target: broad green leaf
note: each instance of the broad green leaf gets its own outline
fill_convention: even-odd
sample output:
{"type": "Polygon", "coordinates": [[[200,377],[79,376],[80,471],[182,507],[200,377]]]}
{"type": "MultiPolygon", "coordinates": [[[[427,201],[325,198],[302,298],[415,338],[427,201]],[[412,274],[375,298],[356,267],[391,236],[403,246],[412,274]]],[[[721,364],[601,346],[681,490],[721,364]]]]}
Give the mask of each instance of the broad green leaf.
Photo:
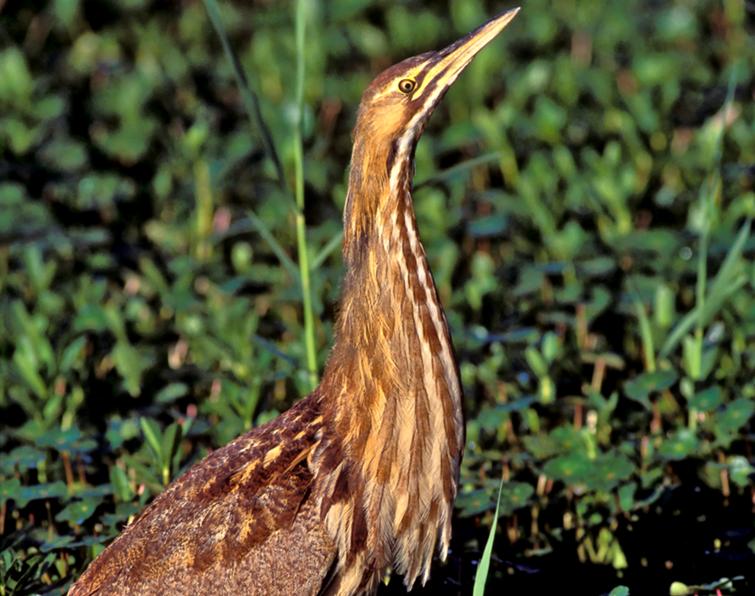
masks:
{"type": "Polygon", "coordinates": [[[692,398],[689,403],[691,407],[699,411],[707,412],[712,411],[719,407],[723,400],[723,394],[720,386],[714,385],[698,391],[692,398]]]}
{"type": "Polygon", "coordinates": [[[90,517],[100,503],[102,499],[90,498],[77,500],[69,504],[54,517],[58,522],[69,522],[73,524],[80,525],[90,517]]]}
{"type": "Polygon", "coordinates": [[[659,453],[664,459],[680,461],[697,453],[700,445],[700,440],[696,437],[694,432],[688,429],[681,429],[664,440],[659,450],[659,453]]]}
{"type": "Polygon", "coordinates": [[[678,375],[673,370],[659,370],[641,374],[629,381],[625,382],[624,387],[625,394],[630,398],[642,404],[648,409],[652,407],[648,396],[653,392],[659,392],[669,388],[677,381],[678,375]]]}
{"type": "Polygon", "coordinates": [[[68,495],[66,484],[60,481],[48,483],[26,486],[22,486],[16,498],[18,507],[24,507],[30,502],[35,500],[63,498],[68,495]]]}

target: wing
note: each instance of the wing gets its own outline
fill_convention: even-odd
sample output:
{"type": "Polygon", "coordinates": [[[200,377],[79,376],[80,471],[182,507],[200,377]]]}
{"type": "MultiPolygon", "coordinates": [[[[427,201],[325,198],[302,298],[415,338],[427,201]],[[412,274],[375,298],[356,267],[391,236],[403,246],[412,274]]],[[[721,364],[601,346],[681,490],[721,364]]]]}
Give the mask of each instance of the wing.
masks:
{"type": "MultiPolygon", "coordinates": [[[[317,443],[321,420],[315,396],[310,396],[267,425],[255,429],[209,455],[170,486],[94,561],[68,594],[78,596],[99,591],[120,592],[136,591],[138,587],[196,586],[204,575],[224,573],[255,561],[254,554],[269,542],[281,547],[281,531],[292,527],[307,499],[313,478],[307,459],[317,443]]],[[[313,533],[313,528],[303,526],[297,534],[313,533]]]]}

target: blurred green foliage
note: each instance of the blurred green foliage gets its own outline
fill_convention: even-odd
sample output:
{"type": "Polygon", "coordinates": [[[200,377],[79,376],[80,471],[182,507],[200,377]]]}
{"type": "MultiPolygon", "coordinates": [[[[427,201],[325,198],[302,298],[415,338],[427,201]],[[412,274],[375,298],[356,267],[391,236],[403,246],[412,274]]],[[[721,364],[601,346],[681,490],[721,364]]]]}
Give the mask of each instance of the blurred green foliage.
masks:
{"type": "MultiPolygon", "coordinates": [[[[286,408],[308,388],[293,184],[297,134],[302,137],[307,232],[318,365],[327,358],[342,271],[338,240],[354,114],[362,90],[377,71],[406,56],[441,46],[505,8],[492,2],[335,0],[308,5],[302,120],[298,120],[293,2],[221,2],[221,20],[283,163],[282,186],[202,2],[39,0],[0,4],[0,553],[0,594],[63,590],[112,536],[177,474],[219,445],[286,408]]],[[[502,478],[498,548],[531,565],[573,536],[579,562],[611,566],[631,581],[636,557],[624,552],[617,528],[642,518],[672,485],[688,483],[721,492],[721,506],[752,495],[755,398],[755,245],[749,223],[755,212],[755,19],[752,6],[740,0],[670,1],[530,0],[506,32],[475,60],[441,105],[417,149],[416,213],[461,363],[469,427],[457,526],[484,522],[473,549],[481,553],[502,478]]],[[[718,575],[680,580],[723,588],[718,575]]]]}

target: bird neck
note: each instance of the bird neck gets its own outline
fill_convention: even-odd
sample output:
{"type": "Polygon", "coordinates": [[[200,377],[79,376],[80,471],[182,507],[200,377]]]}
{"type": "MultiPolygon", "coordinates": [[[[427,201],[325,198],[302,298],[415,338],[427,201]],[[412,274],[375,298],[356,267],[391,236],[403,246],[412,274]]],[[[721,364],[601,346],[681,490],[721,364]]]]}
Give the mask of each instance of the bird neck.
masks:
{"type": "Polygon", "coordinates": [[[340,442],[340,455],[330,479],[333,496],[322,501],[329,525],[344,524],[343,515],[351,514],[350,531],[338,550],[370,552],[379,571],[389,564],[412,580],[428,571],[438,537],[443,555],[448,546],[451,516],[463,440],[463,424],[460,383],[447,326],[419,236],[411,198],[413,145],[392,159],[400,160],[389,169],[390,154],[366,156],[355,146],[344,223],[344,254],[347,270],[336,329],[336,341],[321,384],[325,420],[333,425],[340,442]],[[419,523],[438,528],[430,543],[416,544],[419,523]],[[338,493],[344,482],[354,494],[347,498],[338,493]],[[369,172],[376,163],[382,163],[382,172],[369,172]],[[397,538],[389,544],[384,542],[388,536],[397,538]],[[360,510],[366,518],[359,520],[360,510]]]}
{"type": "MultiPolygon", "coordinates": [[[[336,387],[349,389],[343,410],[350,410],[362,418],[364,412],[354,406],[375,406],[384,401],[428,400],[446,402],[453,409],[460,409],[461,394],[456,363],[446,321],[418,231],[411,192],[413,173],[414,143],[384,143],[385,152],[372,151],[368,154],[359,143],[355,144],[344,216],[344,257],[346,273],[335,334],[335,344],[324,375],[326,385],[332,377],[342,377],[336,387]]],[[[357,138],[369,137],[363,132],[357,138]]]]}

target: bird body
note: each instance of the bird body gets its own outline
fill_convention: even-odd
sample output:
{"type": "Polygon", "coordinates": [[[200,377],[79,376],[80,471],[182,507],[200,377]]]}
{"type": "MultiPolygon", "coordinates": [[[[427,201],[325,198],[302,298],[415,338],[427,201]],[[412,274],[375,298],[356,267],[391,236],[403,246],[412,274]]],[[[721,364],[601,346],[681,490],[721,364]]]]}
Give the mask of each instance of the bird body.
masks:
{"type": "Polygon", "coordinates": [[[445,49],[410,58],[382,72],[365,91],[358,113],[344,215],[343,249],[346,272],[333,348],[318,389],[273,421],[251,431],[209,455],[166,489],[91,565],[68,594],[189,593],[212,591],[231,594],[339,594],[371,593],[389,569],[402,576],[408,589],[419,578],[425,583],[436,549],[445,560],[451,533],[451,520],[463,447],[462,392],[448,328],[417,229],[411,194],[414,148],[433,109],[466,65],[515,15],[518,8],[497,17],[445,49]]]}
{"type": "Polygon", "coordinates": [[[98,557],[72,589],[69,594],[188,594],[217,592],[231,594],[316,594],[335,556],[334,543],[319,520],[315,502],[309,498],[314,475],[308,465],[322,429],[321,401],[314,392],[274,420],[243,435],[209,455],[170,486],[98,557]]]}

